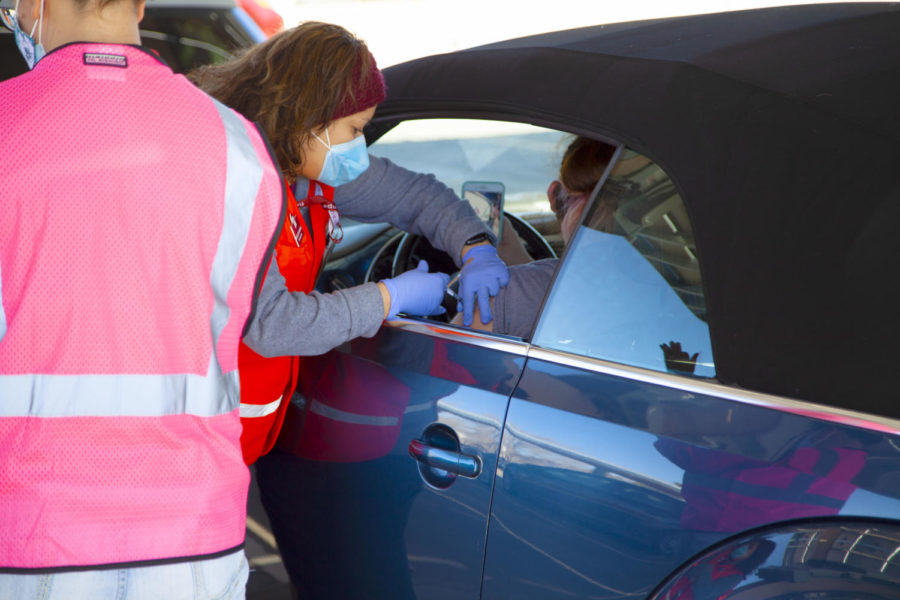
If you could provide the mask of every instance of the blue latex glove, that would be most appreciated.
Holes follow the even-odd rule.
[[[446,309],[441,305],[445,289],[449,281],[449,275],[444,273],[428,273],[428,263],[421,259],[416,268],[391,279],[386,279],[381,281],[387,288],[392,301],[386,319],[393,319],[400,312],[416,315],[435,315],[444,313]]]
[[[464,264],[460,273],[459,295],[461,296],[461,308],[463,312],[463,325],[471,326],[473,320],[476,295],[483,325],[490,322],[493,318],[490,303],[490,297],[496,295],[501,287],[509,284],[509,272],[506,264],[500,259],[496,250],[492,245],[486,244],[471,247],[463,255]]]

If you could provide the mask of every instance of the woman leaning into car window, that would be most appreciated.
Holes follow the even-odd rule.
[[[270,141],[286,181],[287,215],[260,293],[256,316],[245,335],[240,354],[244,455],[248,465],[272,448],[299,373],[299,355],[319,355],[357,336],[373,336],[383,321],[403,312],[425,315],[443,311],[440,304],[447,281],[446,274],[428,273],[426,263],[398,277],[324,294],[312,289],[330,247],[341,240],[340,215],[366,222],[388,222],[408,231],[426,236],[434,246],[447,252],[462,266],[460,285],[464,311],[470,322],[476,301],[489,311],[489,297],[508,281],[508,270],[495,251],[492,236],[468,205],[432,176],[415,173],[368,154],[362,131],[387,93],[383,77],[365,43],[338,25],[309,21],[276,35],[228,62],[201,67],[187,76],[203,90],[262,126]]]
[[[365,43],[338,25],[310,21],[278,34],[226,63],[202,67],[187,76],[212,96],[262,126],[272,146],[286,183],[287,213],[259,295],[255,318],[245,335],[239,354],[243,453],[248,465],[272,449],[301,373],[301,356],[319,355],[357,336],[372,337],[383,321],[403,312],[424,315],[438,313],[448,275],[428,272],[426,264],[394,278],[324,294],[314,290],[316,279],[331,246],[341,241],[340,215],[364,222],[385,222],[426,237],[462,265],[460,287],[465,313],[472,316],[475,302],[489,310],[489,298],[508,282],[508,269],[498,256],[490,233],[468,205],[432,176],[414,173],[368,153],[362,131],[387,93],[383,77]],[[356,411],[351,397],[338,406],[317,407],[317,419],[307,420],[304,436],[335,439],[334,431],[345,425],[349,413],[354,435],[371,420],[376,428],[380,412],[392,415],[393,406],[365,406]],[[267,500],[276,496],[280,476],[266,477],[265,456],[256,469],[259,486],[282,553],[290,553],[290,545],[305,543],[279,531],[277,511]],[[329,448],[309,448],[317,461],[330,461]],[[342,417],[324,424],[329,435],[309,430],[328,419],[321,412]],[[292,582],[302,589],[304,573],[291,569]]]

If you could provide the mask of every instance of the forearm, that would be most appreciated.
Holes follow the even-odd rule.
[[[385,313],[385,304],[378,284],[370,283],[327,294],[312,292],[308,294],[300,292],[288,292],[273,260],[261,290],[254,316],[243,341],[256,352],[264,356],[301,355],[315,355],[322,354],[345,342],[358,337],[370,337],[375,334],[383,321]]]

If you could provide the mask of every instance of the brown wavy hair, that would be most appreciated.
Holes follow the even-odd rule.
[[[614,154],[615,147],[601,141],[577,135],[564,152],[560,168],[560,180],[567,190],[575,193],[590,194],[602,176]],[[616,200],[601,194],[595,203],[591,220],[593,228],[610,233],[613,225],[613,219],[617,204]]]
[[[353,93],[355,78],[367,75],[374,60],[365,43],[340,25],[311,21],[276,34],[267,40],[224,62],[200,67],[187,74],[189,79],[208,94],[260,125],[271,143],[284,176],[290,184],[295,180],[304,159],[303,149],[311,139],[313,129],[330,124],[339,107]]]
[[[590,193],[596,185],[609,163],[615,150],[615,147],[600,141],[580,136],[576,136],[564,152],[560,168],[560,179],[567,189],[576,193]]]

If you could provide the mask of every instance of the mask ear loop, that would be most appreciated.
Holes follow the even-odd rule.
[[[37,28],[38,38],[37,43],[42,46],[42,25],[44,8],[45,0],[41,0],[40,12],[39,13],[39,18],[34,27],[31,34],[31,37],[34,38],[34,29]]]
[[[42,24],[44,8],[44,0],[41,1],[39,16],[38,20],[35,22],[29,35],[33,40],[35,32],[37,30],[39,39],[37,41],[38,44],[42,44],[42,27],[40,28],[38,26]],[[18,8],[20,0],[16,0],[15,11],[17,19],[18,17]]]
[[[330,135],[329,135],[327,127],[325,129],[326,139],[327,137],[327,142],[323,140],[317,135],[314,133],[312,133],[313,137],[314,137],[328,149],[329,150],[333,149],[330,143]]]

